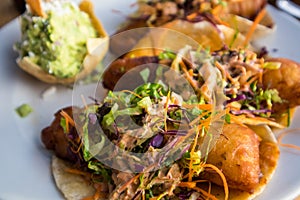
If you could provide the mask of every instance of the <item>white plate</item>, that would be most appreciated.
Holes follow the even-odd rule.
[[[43,149],[40,140],[40,131],[52,121],[54,112],[65,106],[71,105],[72,101],[72,90],[64,87],[57,87],[57,93],[42,100],[41,93],[51,85],[42,83],[28,75],[19,69],[15,62],[17,55],[12,48],[13,44],[20,39],[20,32],[18,20],[15,20],[5,26],[0,31],[0,119],[1,131],[0,136],[1,140],[0,149],[0,200],[35,199],[62,199],[62,197],[56,189],[50,171],[49,160],[49,153]],[[291,151],[282,147],[280,160],[277,172],[269,185],[259,199],[291,199],[300,193],[300,152]],[[300,29],[300,22],[276,10],[272,7],[268,7],[277,25],[277,29],[275,33],[260,41],[259,44],[266,47],[271,50],[277,49],[277,52],[271,51],[272,56],[279,56],[289,58],[300,62],[300,45],[299,41]],[[135,0],[126,1],[112,0],[103,2],[94,0],[96,14],[102,21],[109,34],[112,34],[119,24],[125,20],[124,16],[135,9],[130,6]],[[23,103],[28,103],[33,107],[34,112],[26,118],[21,118],[15,113],[14,109]],[[290,134],[285,140],[285,142],[292,142],[297,145],[300,145],[300,134]],[[300,127],[300,112],[297,112],[293,122],[292,127]],[[122,11],[122,14],[112,11],[117,10]]]

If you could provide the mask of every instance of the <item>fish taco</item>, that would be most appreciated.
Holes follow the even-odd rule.
[[[251,46],[252,41],[272,33],[276,29],[276,25],[266,9],[267,0],[248,1],[244,0],[206,1],[177,1],[169,0],[167,1],[137,1],[137,11],[127,17],[127,21],[116,33],[121,33],[128,30],[146,27],[156,27],[169,28],[183,33],[202,44],[205,39],[211,44],[207,45],[204,41],[205,47],[210,47],[212,51],[220,49],[220,43],[224,43],[228,46]],[[111,46],[111,50],[118,54],[120,46],[129,46],[133,47],[137,41],[147,33],[146,31],[140,31],[139,34],[126,35],[122,41],[112,41]],[[211,34],[206,34],[207,30]]]
[[[93,99],[94,103],[80,107],[67,107],[58,111],[53,122],[42,131],[42,140],[46,148],[53,151],[55,155],[52,160],[52,172],[57,186],[66,199],[196,199],[200,198],[221,199],[252,199],[263,192],[276,170],[279,157],[279,149],[271,127],[285,128],[272,119],[271,107],[280,101],[278,93],[263,87],[260,81],[261,67],[276,68],[277,63],[265,63],[252,52],[243,50],[224,50],[211,53],[203,49],[195,51],[186,46],[179,54],[165,50],[157,56],[127,57],[118,59],[109,66],[103,76],[104,87],[108,89],[107,96],[102,100]],[[129,72],[127,78],[133,76],[142,82],[126,86],[126,76]],[[253,77],[250,85],[248,76]]]

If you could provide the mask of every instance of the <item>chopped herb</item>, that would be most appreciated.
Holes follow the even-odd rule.
[[[287,111],[288,116],[287,119],[287,127],[289,127],[291,123],[291,111],[289,108]]]
[[[228,125],[229,124],[231,123],[231,119],[229,114],[226,114],[225,117],[225,121]]]
[[[22,104],[22,105],[16,108],[15,110],[19,116],[23,118],[28,116],[32,111],[33,113],[33,110],[31,106],[27,104]]]
[[[275,70],[280,68],[281,67],[281,63],[279,62],[265,62],[263,66],[264,69],[268,69]]]
[[[65,134],[66,132],[67,134],[67,127],[66,120],[63,116],[60,121],[60,125],[63,129]]]
[[[160,53],[158,57],[160,60],[165,59],[173,59],[171,60],[175,59],[176,55],[176,54],[170,51],[165,51],[161,53]]]
[[[143,172],[139,178],[140,183],[139,187],[141,188],[145,187],[143,185],[144,179],[144,175]]]

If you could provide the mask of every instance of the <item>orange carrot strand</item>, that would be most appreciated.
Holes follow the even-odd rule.
[[[215,166],[211,164],[206,164],[208,163],[204,164],[205,169],[206,168],[210,168],[214,170],[214,171],[218,173],[223,182],[224,191],[225,195],[225,198],[223,199],[228,200],[229,195],[229,191],[227,181],[225,176],[220,169]]]
[[[290,148],[295,149],[300,151],[300,146],[299,146],[292,144],[287,144],[282,142],[282,139],[289,134],[297,131],[300,131],[300,128],[295,128],[293,129],[287,130],[282,133],[281,132],[277,139],[278,141],[278,145],[281,146]]]
[[[254,21],[247,34],[246,35],[246,36],[244,43],[245,48],[248,44],[257,26],[263,18],[265,15],[267,11],[266,12],[266,8],[265,8],[261,10],[256,17]]]
[[[67,120],[68,120],[69,123],[73,126],[75,126],[75,123],[73,119],[72,120],[72,116],[71,118],[68,113],[67,113],[63,110],[61,110],[60,114]]]
[[[127,187],[129,185],[140,177],[141,174],[138,174],[132,178],[127,182],[124,184],[118,189],[118,193],[122,193]]]

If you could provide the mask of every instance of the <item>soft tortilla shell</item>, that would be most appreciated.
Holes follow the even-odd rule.
[[[156,55],[163,50],[169,49],[175,52],[187,45],[197,48],[200,46],[204,48],[208,48],[213,51],[221,49],[224,45],[231,46],[231,48],[238,48],[242,45],[245,40],[244,34],[237,33],[236,39],[234,39],[236,32],[235,30],[226,26],[222,25],[214,25],[209,22],[205,21],[193,23],[183,20],[178,19],[170,22],[162,26],[157,29],[150,29],[149,33],[139,41],[133,49],[133,51],[126,55],[131,56],[143,56],[147,55],[151,56]],[[253,49],[250,45],[248,49]]]
[[[79,175],[68,173],[65,170],[66,168],[71,167],[67,162],[60,159],[55,156],[53,156],[51,165],[52,169],[52,173],[56,184],[59,189],[67,200],[75,200],[82,199],[86,197],[94,195],[95,191],[94,187],[83,177]]]
[[[99,19],[94,15],[91,7],[86,8],[87,6],[81,7],[79,8],[90,16],[92,22],[98,33],[102,37],[96,38],[91,38],[87,40],[93,40],[93,44],[97,43],[97,46],[94,45],[91,47],[88,46],[92,42],[87,42],[87,43],[88,52],[83,61],[82,68],[80,72],[75,76],[67,78],[59,78],[52,75],[46,72],[39,66],[32,62],[29,57],[18,58],[17,61],[18,66],[26,72],[32,75],[38,79],[44,82],[54,84],[58,83],[59,84],[69,84],[73,83],[77,80],[84,78],[94,70],[98,64],[103,58],[108,50],[109,42],[109,37],[102,25]],[[83,0],[84,4],[82,5],[87,5],[91,6],[92,5],[89,1]],[[92,53],[91,51],[92,48]]]

